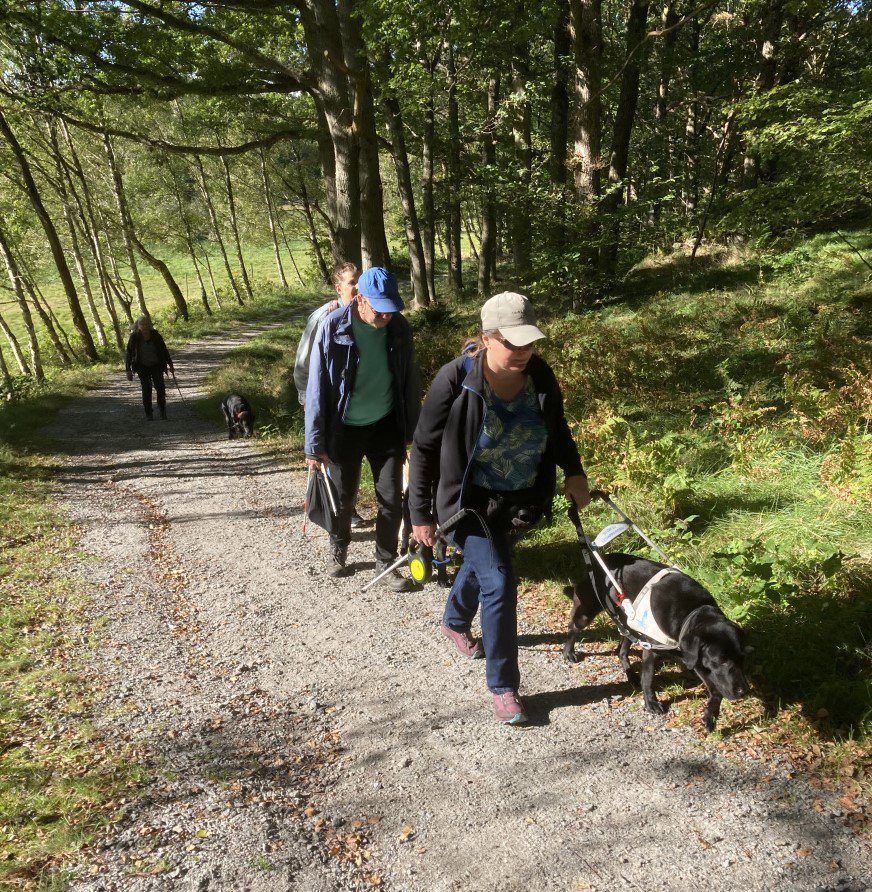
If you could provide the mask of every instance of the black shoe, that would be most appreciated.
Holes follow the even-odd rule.
[[[394,568],[391,572],[384,576],[379,582],[389,588],[393,591],[399,593],[412,592],[415,588],[415,582],[410,578],[406,577],[401,574],[398,568]],[[392,563],[377,562],[376,567],[376,576],[386,570]]]
[[[350,525],[352,529],[362,527],[366,525],[367,521],[359,515],[359,513],[354,509],[351,514]]]
[[[352,570],[346,564],[346,549],[340,548],[333,548],[328,563],[328,575],[334,578],[338,578],[345,577],[351,574]]]

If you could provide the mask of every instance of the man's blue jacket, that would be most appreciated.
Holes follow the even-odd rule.
[[[335,461],[336,438],[353,392],[359,357],[352,330],[352,304],[337,309],[324,320],[311,356],[306,394],[305,433],[305,454],[310,457],[325,453]],[[420,376],[415,360],[412,333],[409,323],[402,315],[395,313],[386,327],[388,359],[394,382],[394,406],[398,427],[408,444],[412,441],[420,410],[422,390]]]

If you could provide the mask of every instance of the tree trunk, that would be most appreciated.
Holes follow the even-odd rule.
[[[253,299],[253,292],[246,268],[242,248],[238,225],[238,219],[236,209],[236,205],[228,161],[225,155],[220,156],[225,182],[225,186],[227,194],[230,224],[235,246],[237,258],[240,265],[241,275],[246,294],[249,299]]]
[[[527,86],[529,75],[529,48],[520,48],[514,62],[513,89],[516,106],[512,126],[516,168],[519,172],[519,188],[510,210],[510,220],[515,277],[523,284],[530,276],[531,262],[531,222],[529,208],[532,160],[531,112]]]
[[[52,220],[43,203],[24,152],[8,123],[1,108],[0,111],[0,130],[9,145],[21,174],[24,189],[39,219],[45,233],[67,300],[71,315],[84,349],[89,359],[96,361],[98,357],[97,351],[85,320],[59,236]]]
[[[391,138],[391,147],[397,176],[398,188],[404,216],[407,242],[409,253],[415,306],[420,307],[430,304],[423,247],[414,198],[414,193],[399,102],[394,96],[384,98],[385,115]]]
[[[697,89],[697,68],[696,61],[698,57],[701,31],[699,20],[694,18],[691,24],[690,35],[688,102],[684,133],[684,161],[682,181],[682,204],[685,216],[690,217],[695,213],[698,197],[698,157],[699,119],[699,101]]]
[[[486,99],[486,112],[482,138],[482,160],[485,189],[483,198],[481,248],[479,256],[477,289],[480,296],[488,296],[491,288],[491,271],[494,260],[496,245],[496,208],[494,196],[493,179],[496,168],[496,118],[500,86],[500,77],[498,73],[489,77]]]
[[[644,41],[648,14],[648,0],[633,0],[627,22],[626,37],[626,52],[618,104],[615,116],[609,170],[609,189],[601,202],[601,208],[607,214],[615,215],[624,198],[624,183],[627,172],[631,137],[637,108],[641,67],[641,46]],[[614,218],[608,223],[609,235],[600,251],[600,269],[609,274],[613,273],[617,262],[619,235],[619,222]]]
[[[34,280],[33,273],[29,268],[25,258],[19,254],[16,258],[17,265],[22,272],[21,281],[34,307],[47,330],[61,365],[66,366],[79,359],[65,330],[57,318],[49,303],[42,295]],[[58,331],[63,338],[66,348],[59,342]]]
[[[757,82],[757,91],[759,95],[768,92],[776,85],[778,66],[778,51],[784,16],[784,0],[768,0],[764,6],[757,46],[758,69]],[[774,163],[770,160],[762,166],[758,152],[752,151],[745,154],[743,169],[743,188],[747,189],[756,187],[761,176],[766,180],[771,179],[774,173]]]
[[[318,265],[322,280],[327,285],[332,284],[332,277],[325,260],[319,244],[317,230],[302,170],[298,168],[300,195],[305,219],[307,224],[308,234],[315,258]],[[336,266],[346,261],[334,257]]]
[[[189,316],[188,309],[185,297],[165,262],[148,251],[135,233],[133,226],[130,227],[131,236],[137,249],[148,264],[161,274],[176,306],[177,316],[188,322]]]
[[[82,255],[70,196],[71,186],[65,160],[62,156],[54,122],[50,122],[48,126],[49,141],[57,175],[57,190],[63,216],[69,233],[71,249],[79,279],[86,298],[86,302],[99,347],[107,347],[106,333],[98,313],[86,268]]]
[[[468,244],[477,267],[479,260],[479,251],[475,244],[477,240],[480,246],[481,238],[481,233],[474,229],[470,212],[462,215],[462,221]]]
[[[668,0],[662,12],[662,26],[666,33],[662,37],[659,80],[654,109],[655,150],[659,157],[658,165],[661,179],[671,180],[673,175],[673,141],[669,133],[667,122],[669,92],[674,69],[674,49],[680,31],[675,27],[679,19],[674,0]],[[660,221],[663,196],[666,192],[664,185],[657,184],[657,198],[652,203],[650,218],[653,225]]]
[[[17,339],[1,314],[0,315],[0,330],[2,330],[8,341],[14,358],[19,368],[21,374],[25,376],[30,376],[30,370]]]
[[[362,36],[359,16],[355,12],[359,0],[337,0],[345,64],[349,73],[350,88],[354,99],[355,128],[358,134],[361,231],[361,257],[364,268],[374,266],[386,267],[391,264],[384,223],[385,219],[383,189],[380,173],[376,117],[369,63]]]
[[[301,287],[305,288],[305,282],[301,274],[285,231],[280,220],[277,220],[279,230],[290,260]]]
[[[549,174],[551,182],[559,194],[557,207],[554,216],[553,236],[554,246],[558,252],[562,251],[566,243],[565,208],[567,196],[569,129],[569,73],[567,61],[572,49],[570,35],[569,0],[558,0],[556,18],[553,36],[553,52],[554,82],[551,90],[550,101],[551,119],[550,128]]]
[[[575,193],[578,199],[585,203],[592,203],[600,194],[602,119],[601,93],[602,89],[602,43],[601,0],[570,0],[570,23],[575,69],[574,89],[576,108],[574,127],[574,150],[572,164]]]
[[[71,356],[75,356],[65,332],[61,330],[67,345],[67,349],[65,349],[59,338],[57,329],[51,315],[42,306],[34,287],[28,278],[24,276],[23,283],[32,303],[46,330],[55,352],[59,364],[63,367],[71,366]]]
[[[317,131],[316,136],[321,174],[321,181],[327,206],[326,217],[334,266],[344,262],[342,250],[335,228],[337,216],[336,177],[335,170],[335,154],[328,124],[322,107],[316,102]],[[300,181],[305,182],[300,155],[295,146],[292,150],[296,161]],[[288,185],[283,175],[282,180]]]
[[[194,156],[202,194],[219,248],[232,293],[238,305],[244,305],[244,303],[230,265],[229,260],[221,233],[216,211],[208,187],[202,160],[199,156]]]
[[[733,108],[725,120],[714,163],[712,181],[706,206],[701,218],[690,256],[693,261],[703,239],[708,217],[720,183],[724,178],[729,167],[732,154],[732,146],[735,130],[734,126],[737,110]]]
[[[338,13],[334,0],[310,0],[299,8],[315,82],[314,99],[326,123],[333,149],[333,168],[335,195],[335,216],[332,222],[336,259],[361,264],[360,149],[353,106],[350,95]]]
[[[108,161],[112,178],[114,195],[118,212],[120,226],[126,254],[131,273],[138,310],[141,315],[149,315],[145,301],[143,289],[134,252],[133,240],[131,236],[128,211],[121,173],[117,161],[109,134],[104,132],[104,147]]]
[[[190,222],[185,211],[181,193],[175,171],[172,166],[168,164],[170,177],[172,181],[172,187],[178,213],[183,226],[185,242],[198,280],[200,291],[200,298],[207,316],[213,316],[209,303],[205,285],[194,245]]]
[[[3,386],[6,393],[6,398],[11,400],[13,393],[13,383],[5,358],[2,347],[0,344],[0,377],[2,377]]]
[[[101,247],[94,220],[93,203],[90,192],[90,188],[66,122],[61,121],[61,127],[74,169],[82,192],[81,197],[73,181],[72,176],[68,174],[68,185],[75,201],[81,228],[91,255],[91,259],[97,274],[104,304],[112,324],[118,350],[123,353],[126,345],[121,332],[121,328],[115,306]]]
[[[0,228],[0,248],[6,268],[8,276],[21,312],[22,320],[26,331],[31,358],[31,364],[35,378],[39,381],[45,380],[39,345],[32,319],[22,284],[22,278],[4,232]]]
[[[426,102],[422,146],[422,236],[429,297],[431,303],[436,303],[435,272],[435,226],[433,168],[433,158],[435,138],[435,116],[432,75],[434,66],[430,64],[429,68],[430,76],[428,97]]]
[[[265,153],[262,149],[259,154],[260,160],[260,166],[270,233],[274,251],[274,255],[281,286],[286,289],[289,287],[286,279],[281,257],[275,222],[275,218],[266,163]]]
[[[562,189],[567,182],[567,162],[569,131],[569,74],[566,61],[572,49],[570,37],[569,8],[569,0],[557,0],[557,15],[553,37],[553,52],[554,80],[550,96],[551,123],[550,132],[549,174],[552,183]]]
[[[106,243],[106,252],[111,270],[107,271],[107,281],[114,297],[121,305],[128,323],[133,323],[132,303],[134,298],[129,293],[120,272],[114,250],[108,230],[102,220],[102,230]],[[95,225],[95,231],[100,231]]]
[[[463,290],[462,268],[462,246],[460,184],[460,144],[459,105],[457,97],[457,74],[453,46],[448,44],[448,139],[447,162],[448,173],[447,194],[446,238],[448,257],[448,288],[457,294]]]
[[[218,292],[209,256],[208,251],[204,251],[204,258],[206,265],[208,275],[213,296],[219,311],[222,309]]]

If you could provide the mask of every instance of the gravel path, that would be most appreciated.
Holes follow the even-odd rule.
[[[437,630],[444,594],[434,583],[418,594],[398,595],[379,587],[360,593],[373,568],[371,530],[356,534],[349,554],[359,571],[347,580],[326,577],[327,538],[318,530],[300,536],[304,473],[266,456],[249,442],[223,440],[221,427],[200,420],[171,392],[168,422],[144,420],[136,389],[121,376],[68,407],[50,429],[68,458],[59,485],[62,498],[82,528],[83,561],[69,572],[84,575],[100,592],[91,609],[101,644],[90,657],[108,692],[96,722],[104,734],[130,740],[145,752],[158,777],[80,870],[74,888],[82,890],[329,890],[380,887],[396,890],[547,889],[861,890],[872,884],[869,848],[851,833],[838,807],[783,767],[733,760],[645,712],[624,683],[616,657],[603,646],[578,667],[561,661],[555,628],[522,627],[523,693],[534,723],[527,729],[504,728],[493,721],[481,663],[460,660]],[[255,330],[199,342],[178,353],[177,366],[190,387]]]

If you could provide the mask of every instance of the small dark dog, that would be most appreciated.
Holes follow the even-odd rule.
[[[237,436],[249,437],[253,436],[254,430],[255,417],[247,400],[239,394],[230,394],[221,402],[221,409],[228,426],[228,439],[233,439]]]
[[[641,673],[629,663],[630,640],[622,635],[618,651],[619,659],[630,683],[641,687],[646,708],[656,714],[664,714],[669,707],[657,699],[653,682],[657,666],[666,659],[678,659],[702,680],[710,696],[702,716],[707,733],[714,731],[723,698],[736,700],[746,695],[747,685],[743,670],[744,657],[752,649],[743,647],[740,628],[725,616],[709,592],[686,574],[677,572],[665,577],[654,586],[651,598],[652,613],[661,630],[679,643],[676,650],[642,650]],[[573,601],[567,640],[563,650],[564,657],[572,663],[584,659],[584,654],[575,652],[575,644],[581,633],[602,609],[590,583],[582,579],[582,584],[569,587],[564,591]],[[646,584],[665,565],[631,555],[614,553],[603,557],[628,599],[634,601]],[[599,590],[614,595],[614,589],[599,566],[594,563]]]

